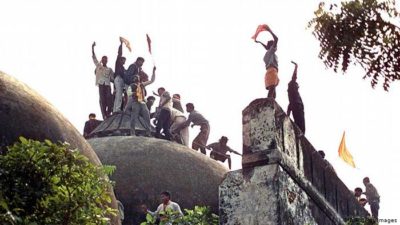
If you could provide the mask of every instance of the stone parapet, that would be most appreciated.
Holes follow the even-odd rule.
[[[366,217],[368,213],[357,201],[345,185],[337,176],[335,172],[328,162],[322,158],[304,136],[300,130],[286,115],[279,105],[273,99],[255,99],[243,112],[243,157],[242,162],[243,170],[230,172],[220,187],[220,212],[221,224],[243,225],[260,224],[275,224],[279,225],[290,224],[319,224],[323,225],[338,224],[344,224],[344,219],[352,217]]]

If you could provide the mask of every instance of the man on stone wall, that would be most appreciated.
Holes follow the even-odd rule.
[[[111,115],[112,109],[112,98],[110,82],[113,81],[113,70],[107,66],[108,59],[107,56],[103,56],[100,63],[99,61],[98,61],[95,54],[94,48],[96,44],[97,43],[93,42],[92,47],[92,58],[94,63],[96,67],[95,71],[96,79],[96,83],[95,83],[99,88],[100,107],[102,113],[103,119],[105,119]]]
[[[292,80],[289,82],[288,87],[288,91],[289,103],[287,111],[288,118],[293,111],[293,115],[294,121],[303,133],[304,135],[305,133],[305,124],[304,111],[304,107],[301,96],[300,97],[299,90],[298,92],[299,86],[297,82],[296,83],[297,77],[297,70],[298,66],[296,62],[291,61],[295,66],[295,68],[292,76]]]
[[[267,25],[264,24],[264,29],[269,32],[272,36],[274,40],[272,40],[268,41],[267,45],[266,45],[261,42],[254,39],[256,43],[259,43],[265,48],[266,52],[264,58],[265,65],[267,70],[265,76],[265,86],[268,91],[268,95],[269,99],[270,97],[275,99],[276,97],[276,87],[279,83],[278,72],[278,59],[276,54],[277,48],[278,38]]]
[[[365,177],[363,180],[363,182],[366,188],[365,192],[362,194],[365,194],[368,202],[369,203],[372,216],[374,218],[377,220],[378,220],[380,197],[380,196],[378,193],[376,188],[370,182],[370,181],[369,177]]]

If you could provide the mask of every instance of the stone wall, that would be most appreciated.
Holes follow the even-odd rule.
[[[243,225],[262,224],[275,224],[279,225],[292,224],[319,224],[323,225],[338,224],[344,224],[344,219],[357,216],[363,217],[367,216],[367,212],[362,208],[342,181],[337,177],[335,172],[328,162],[322,158],[304,136],[297,126],[290,120],[276,102],[270,99],[256,99],[243,112],[243,149],[242,170],[230,172],[220,187],[220,212],[221,224]]]

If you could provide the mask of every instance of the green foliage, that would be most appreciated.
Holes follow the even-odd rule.
[[[367,218],[350,218],[350,219],[346,221],[346,225],[378,225],[378,223],[373,219],[375,218],[369,217]]]
[[[75,224],[107,224],[109,220],[107,216],[116,212],[106,205],[112,201],[108,190],[110,182],[105,175],[103,168],[94,165],[76,150],[71,150],[68,144],[54,144],[47,140],[43,142],[25,139],[21,137],[20,142],[8,147],[8,151],[4,155],[0,155],[0,224],[8,225],[15,224],[28,224],[32,225],[39,224],[60,224],[64,225]]]
[[[335,4],[327,6],[321,2],[318,9],[315,13],[315,17],[310,21],[308,26],[313,28],[313,35],[319,40],[321,49],[319,55],[327,67],[333,68],[336,73],[339,68],[344,72],[346,72],[350,63],[359,64],[363,67],[366,72],[363,78],[370,78],[372,87],[376,85],[380,79],[383,79],[383,87],[387,92],[390,82],[400,79],[400,28],[395,25],[392,21],[399,21],[399,14],[396,10],[395,5],[395,0],[386,0],[382,1],[374,0],[349,0],[341,3],[340,7]]]
[[[174,212],[169,209],[165,212],[161,212],[160,215],[161,220],[160,221],[160,225],[218,225],[219,221],[218,216],[212,213],[208,207],[202,206],[194,206],[196,207],[192,210],[185,209],[185,215],[180,217],[179,212]],[[154,225],[157,219],[149,214],[146,215],[147,222],[140,223],[142,225]]]

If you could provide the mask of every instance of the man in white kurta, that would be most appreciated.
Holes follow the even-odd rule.
[[[182,144],[189,147],[189,127],[186,127],[182,129],[177,134],[173,132],[182,124],[186,122],[186,118],[184,114],[178,110],[174,108],[171,108],[171,121],[172,123],[170,129],[172,135],[179,135],[183,143]]]

